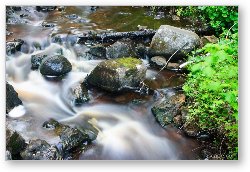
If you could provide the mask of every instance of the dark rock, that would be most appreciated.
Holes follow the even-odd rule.
[[[48,27],[51,28],[56,26],[54,25],[56,24],[52,23],[43,22],[42,25],[42,27]]]
[[[15,131],[13,131],[8,128],[6,128],[6,150],[8,150],[10,152],[12,159],[16,159],[16,157],[18,157],[21,151],[25,149],[26,145],[25,140],[20,134]]]
[[[167,25],[162,25],[158,30],[154,36],[151,43],[150,48],[150,53],[153,57],[153,55],[157,55],[168,56],[173,54],[175,54],[173,53],[179,49],[181,50],[177,52],[177,55],[185,55],[185,54],[190,52],[195,48],[199,46],[200,42],[199,36],[195,33],[190,31]]]
[[[70,88],[69,92],[68,96],[69,95],[67,99],[71,102],[69,103],[75,105],[78,106],[76,105],[81,105],[89,101],[90,99],[87,88],[86,87],[84,84],[85,83],[80,83],[82,84],[78,84]]]
[[[22,7],[20,6],[12,6],[11,8],[15,11],[21,11],[22,9]]]
[[[105,59],[106,57],[106,48],[104,46],[100,45],[98,45],[90,47],[90,51],[89,49],[88,53],[100,59]]]
[[[126,57],[128,58],[122,58],[107,60],[102,62],[97,65],[87,78],[87,80],[88,84],[93,85],[108,91],[114,92],[119,91],[125,88],[131,88],[136,87],[141,83],[139,82],[143,81],[146,75],[146,68],[142,61],[131,57]]]
[[[17,106],[22,105],[22,101],[18,98],[18,94],[17,93],[14,89],[13,86],[12,86],[6,82],[6,113],[8,114],[13,108]]]
[[[178,115],[174,117],[173,120],[174,124],[179,127],[183,125],[182,116],[180,115]]]
[[[200,42],[200,47],[202,47],[209,43],[217,43],[219,39],[213,35],[211,36],[205,36],[201,37]]]
[[[66,44],[75,45],[77,41],[78,37],[77,35],[71,34],[56,34],[52,36],[52,42],[55,43],[61,44],[66,43]]]
[[[180,109],[183,104],[185,101],[185,95],[183,94],[177,94],[170,97],[166,97],[165,100],[161,100],[155,103],[151,110],[156,119],[160,124],[163,128],[164,127],[169,124],[173,123],[173,118],[179,114],[180,113]]]
[[[69,14],[71,15],[66,15],[66,17],[72,20],[77,19],[79,16],[75,14]]]
[[[80,130],[76,128],[73,128],[69,126],[62,124],[53,119],[49,119],[51,120],[44,122],[43,127],[50,130],[54,130],[55,134],[59,136],[61,141],[60,141],[62,148],[63,151],[67,152],[67,154],[77,149],[81,150],[80,149],[84,148],[87,143],[92,141],[89,137],[86,131],[84,130]]]
[[[128,57],[132,56],[133,57],[135,56],[135,52],[133,42],[129,39],[122,39],[124,40],[120,40],[111,45],[112,46],[107,47],[107,53],[106,51],[107,58],[113,58]]]
[[[187,122],[184,123],[183,128],[184,133],[189,136],[193,137],[197,137],[199,133],[199,129],[197,124],[196,123],[187,121]]]
[[[40,12],[40,11],[43,12],[47,12],[52,11],[56,9],[56,6],[36,6],[36,10]]]
[[[32,55],[31,58],[31,69],[33,69],[34,70],[39,68],[43,59],[49,55],[43,53],[39,53],[39,54]]]
[[[61,6],[57,7],[58,11],[65,11],[66,7],[64,6]]]
[[[25,160],[58,160],[62,159],[62,158],[56,146],[48,144],[45,140],[35,139],[37,140],[30,140],[30,141],[26,148],[22,153],[21,151],[21,157]]]
[[[8,42],[6,42],[6,54],[9,55],[13,54],[19,51],[21,51],[21,47],[24,43],[24,41],[20,39],[16,39],[16,40]]]
[[[135,52],[138,57],[142,58],[146,58],[148,52],[148,48],[144,45],[140,43],[136,45],[138,46],[135,47]]]
[[[43,59],[41,64],[40,67],[40,71],[42,75],[49,76],[61,76],[65,74],[66,74],[72,70],[72,66],[70,62],[64,56],[60,55],[54,55],[56,56],[47,57]]]

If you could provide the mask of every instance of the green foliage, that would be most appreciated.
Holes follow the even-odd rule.
[[[231,29],[235,34],[238,30],[238,24],[237,26],[238,20],[238,7],[236,6],[187,6],[185,7],[177,7],[177,15],[185,17],[191,17],[194,19],[200,19],[204,21],[205,22],[209,22],[210,26],[216,31],[218,35],[231,27],[233,28]]]
[[[222,144],[227,145],[228,154],[224,156],[228,159],[238,159],[238,33],[234,34],[230,34],[230,39],[220,39],[219,43],[215,44],[209,44],[193,53],[193,55],[189,57],[189,60],[193,62],[187,67],[190,71],[186,82],[183,88],[191,103],[189,105],[189,118],[190,122],[196,122],[202,130],[216,130],[223,137],[218,137],[216,141],[218,147]]]

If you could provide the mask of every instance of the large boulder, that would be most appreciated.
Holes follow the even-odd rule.
[[[153,38],[152,39],[150,47],[150,53],[153,57],[155,55],[159,55],[168,56],[173,54],[175,54],[173,53],[179,49],[181,50],[176,54],[180,55],[184,55],[187,53],[191,52],[194,48],[199,46],[200,42],[199,36],[195,33],[190,31],[167,25],[162,25],[157,31]]]
[[[163,128],[164,127],[172,123],[174,123],[174,121],[177,120],[173,118],[180,114],[180,109],[183,104],[184,104],[185,100],[185,95],[183,94],[176,94],[169,97],[164,97],[166,98],[155,103],[151,110],[156,119],[160,124]]]
[[[146,75],[146,69],[147,69],[141,60],[135,58],[129,57],[125,58],[112,59],[101,62],[97,65],[87,78],[87,82],[90,84],[111,92],[116,92],[121,90],[125,88],[137,87],[139,85],[141,81],[143,81]]]
[[[40,68],[40,72],[42,75],[49,76],[61,76],[65,74],[66,74],[72,70],[72,66],[70,62],[64,56],[60,55],[54,55],[56,56],[52,56],[44,58],[41,63]]]
[[[22,153],[21,151],[21,157],[25,160],[58,160],[62,159],[60,154],[56,146],[52,145],[51,145],[44,140],[36,139],[34,140],[30,140],[30,141],[26,148]]]
[[[123,39],[118,41],[106,48],[107,50],[106,49],[106,54],[107,58],[115,58],[126,57],[135,56],[135,52],[133,42],[129,39]]]
[[[14,90],[13,86],[6,82],[6,113],[8,114],[13,108],[18,106],[21,105],[22,105],[22,101],[18,98],[18,95],[16,91]]]

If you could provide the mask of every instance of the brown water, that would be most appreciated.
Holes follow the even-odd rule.
[[[31,22],[27,24],[7,25],[7,29],[14,33],[6,37],[8,41],[14,38],[21,38],[27,42],[28,51],[11,56],[7,56],[6,67],[6,77],[8,82],[13,85],[23,103],[24,109],[24,116],[17,117],[21,112],[17,110],[17,115],[7,116],[7,125],[20,132],[26,139],[37,138],[41,138],[52,144],[58,143],[58,138],[42,128],[42,123],[50,118],[53,118],[67,124],[74,126],[82,127],[90,125],[99,131],[97,138],[91,146],[83,153],[79,157],[79,159],[165,159],[169,160],[176,159],[195,159],[198,144],[195,140],[185,137],[178,128],[170,127],[164,129],[157,123],[151,112],[151,108],[156,100],[161,98],[158,91],[151,95],[142,96],[137,93],[128,92],[117,94],[113,94],[94,88],[90,89],[89,92],[92,97],[91,101],[83,106],[77,107],[73,106],[68,100],[68,91],[71,86],[83,80],[101,60],[80,60],[76,55],[72,48],[67,45],[61,45],[51,42],[50,38],[52,34],[69,32],[74,33],[86,32],[93,29],[97,30],[113,29],[119,31],[124,31],[135,30],[138,24],[156,28],[160,25],[165,23],[166,19],[154,20],[154,16],[148,16],[144,14],[148,9],[140,7],[135,8],[129,7],[100,7],[94,12],[90,10],[90,7],[67,7],[64,12],[55,11],[41,15]],[[61,81],[53,82],[47,80],[37,71],[30,70],[31,65],[30,62],[31,55],[41,52],[50,52],[58,49],[61,49],[62,53],[71,63],[73,67],[72,71]],[[154,78],[157,73],[155,69],[148,69],[146,83],[153,89],[162,89],[169,90],[169,94],[172,94],[170,88],[182,85],[185,79],[184,76],[175,72],[167,71],[162,72]],[[86,22],[78,23],[65,16],[75,14]],[[44,22],[57,24],[52,28],[43,28],[38,24]],[[42,49],[37,49],[33,46],[34,40],[43,45]],[[147,66],[148,61],[144,59],[144,62]]]

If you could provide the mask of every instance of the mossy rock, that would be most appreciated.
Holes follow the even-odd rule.
[[[98,87],[107,91],[114,92],[119,91],[125,88],[137,87],[141,81],[143,81],[146,75],[146,68],[142,61],[138,59],[131,57],[128,57],[124,58],[112,59],[104,61],[97,65],[96,67],[90,74],[87,78],[87,82],[91,85],[97,86]]]

